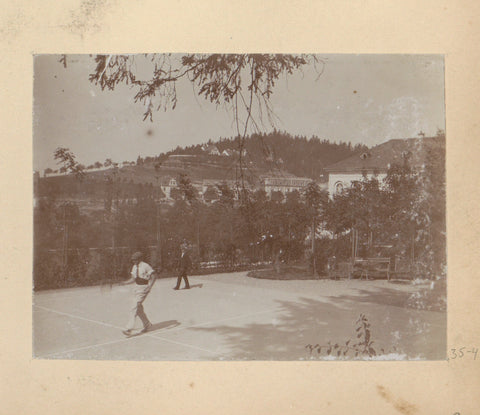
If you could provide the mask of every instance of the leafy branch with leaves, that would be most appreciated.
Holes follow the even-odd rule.
[[[325,345],[315,344],[316,345],[309,344],[304,347],[309,350],[311,357],[316,351],[317,355],[333,356],[339,358],[354,357],[352,358],[367,357],[371,358],[378,355],[378,351],[373,347],[374,341],[372,338],[371,325],[364,313],[360,315],[356,322],[356,328],[355,330],[356,340],[352,341],[351,339],[347,340],[344,345],[337,343],[333,344],[329,341]],[[385,350],[382,348],[379,350],[381,354],[385,354]],[[396,352],[396,348],[394,346],[392,352]]]
[[[270,101],[275,86],[280,77],[292,75],[296,72],[300,72],[308,65],[312,64],[319,77],[323,71],[325,62],[316,55],[270,54],[187,54],[183,55],[163,54],[145,54],[143,55],[95,55],[96,68],[89,78],[92,83],[100,86],[102,90],[113,90],[120,84],[131,85],[135,91],[134,101],[142,103],[145,107],[143,119],[153,121],[153,112],[168,109],[175,110],[177,103],[177,83],[184,79],[188,80],[192,85],[196,95],[218,106],[223,105],[226,110],[232,114],[236,132],[239,138],[238,147],[238,179],[245,194],[245,179],[244,172],[248,167],[244,154],[246,136],[250,132],[260,132],[265,127],[264,119],[274,128],[276,117]],[[148,68],[143,79],[139,74],[139,66]],[[59,60],[66,68],[66,56]]]
[[[79,164],[75,159],[75,155],[67,148],[59,147],[54,151],[54,159],[57,160],[57,164],[63,164],[63,167],[60,169],[64,172],[74,174],[78,179],[82,180],[85,176],[83,165]]]

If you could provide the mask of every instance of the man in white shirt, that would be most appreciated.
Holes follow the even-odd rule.
[[[133,332],[136,317],[138,316],[141,320],[143,324],[143,330],[140,332],[145,332],[149,330],[152,325],[145,313],[143,307],[143,302],[150,291],[155,281],[155,274],[153,268],[147,263],[142,261],[142,254],[139,252],[135,252],[132,256],[132,260],[134,264],[131,271],[131,278],[123,283],[122,285],[133,283],[135,283],[134,294],[134,300],[130,309],[130,317],[125,330],[121,331],[127,336],[131,336]]]

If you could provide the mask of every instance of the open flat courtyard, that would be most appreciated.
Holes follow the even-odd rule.
[[[191,289],[174,291],[174,277],[157,280],[144,305],[145,311],[153,325],[151,332],[128,338],[122,334],[132,299],[133,286],[89,287],[43,291],[33,293],[33,357],[43,359],[150,360],[157,361],[282,360],[328,359],[332,356],[310,352],[306,345],[354,342],[356,338],[356,322],[360,314],[364,314],[371,325],[370,330],[375,349],[384,359],[399,360],[443,360],[446,356],[446,312],[421,310],[410,307],[409,297],[426,286],[376,280],[370,281],[348,280],[315,280],[293,281],[263,280],[248,277],[245,272],[190,277]]]

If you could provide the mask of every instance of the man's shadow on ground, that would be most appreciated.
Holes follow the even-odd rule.
[[[201,288],[203,287],[203,283],[199,283],[201,284],[191,284],[189,288],[184,287],[182,288],[177,289],[179,290],[186,290],[194,288]],[[175,287],[174,290],[177,290]]]
[[[176,327],[180,325],[180,324],[181,323],[176,320],[168,320],[170,321],[165,321],[153,324],[148,331],[148,333],[151,333],[158,330],[175,328]]]
[[[190,288],[201,288],[203,287],[203,283],[199,283],[201,284],[196,284],[190,285]]]

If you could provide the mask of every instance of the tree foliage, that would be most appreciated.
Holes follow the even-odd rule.
[[[187,79],[194,85],[196,93],[215,105],[231,104],[234,114],[238,115],[238,110],[243,107],[251,118],[253,99],[257,100],[258,108],[266,110],[266,114],[272,114],[269,102],[274,86],[280,76],[292,74],[311,62],[320,62],[318,58],[312,55],[256,54],[188,54],[179,56],[170,54],[150,54],[146,55],[98,55],[94,57],[96,64],[95,70],[88,79],[103,89],[113,90],[120,84],[133,85],[136,90],[134,100],[145,105],[144,119],[153,119],[153,111],[158,110],[175,109],[178,101],[176,83],[183,79]],[[149,75],[143,79],[138,74],[137,65],[146,65],[150,68]]]
[[[410,259],[416,266],[415,272],[420,276],[431,278],[445,275],[446,254],[445,189],[445,164],[444,147],[426,148],[425,164],[419,169],[413,169],[407,157],[402,163],[391,165],[385,178],[381,181],[376,176],[364,177],[342,192],[334,196],[327,210],[326,219],[327,227],[336,234],[348,234],[354,229],[363,241],[359,250],[359,256],[372,256],[376,253],[373,245],[391,246],[390,255]]]
[[[77,178],[81,179],[85,178],[84,167],[75,160],[75,156],[68,148],[58,147],[54,153],[54,159],[57,160],[57,164],[62,164],[61,172],[74,174]]]
[[[177,84],[184,79],[191,83],[196,94],[209,102],[227,109],[233,117],[236,133],[239,138],[238,147],[239,180],[245,189],[244,171],[247,166],[244,159],[244,140],[249,132],[261,132],[267,122],[274,127],[276,117],[270,101],[273,90],[280,77],[291,75],[312,63],[320,75],[324,62],[315,55],[269,54],[187,54],[183,55],[161,54],[148,54],[146,55],[94,55],[96,66],[94,72],[90,74],[89,80],[104,89],[114,90],[120,84],[131,85],[135,92],[134,101],[144,104],[145,110],[143,119],[153,121],[153,111],[175,109],[178,101]],[[147,68],[145,76],[139,75],[139,66]],[[62,61],[65,64],[65,56]]]

